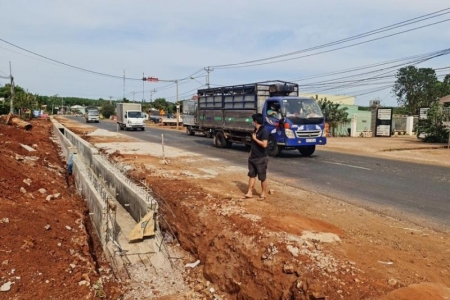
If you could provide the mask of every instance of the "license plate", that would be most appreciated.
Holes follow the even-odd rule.
[[[316,139],[306,139],[307,144],[308,143],[312,142],[316,142]]]

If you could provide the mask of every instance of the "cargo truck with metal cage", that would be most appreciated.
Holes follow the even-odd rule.
[[[268,150],[270,156],[276,156],[285,150],[297,150],[304,156],[309,156],[313,154],[317,145],[326,145],[325,122],[321,109],[314,99],[299,96],[298,84],[276,80],[278,81],[271,81],[198,90],[198,100],[184,100],[183,105],[183,125],[186,129],[186,133],[190,135],[200,133],[213,138],[213,144],[219,148],[230,148],[233,143],[251,146],[251,135],[254,130],[251,116],[256,113],[262,113],[264,121],[264,125],[269,133]]]

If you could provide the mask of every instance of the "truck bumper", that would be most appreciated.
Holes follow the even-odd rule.
[[[306,138],[286,139],[285,142],[285,146],[287,147],[291,147],[295,148],[303,146],[323,145],[325,145],[327,141],[325,137],[316,137],[314,138]]]

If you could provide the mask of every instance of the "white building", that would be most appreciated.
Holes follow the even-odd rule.
[[[340,104],[343,105],[355,105],[355,101],[356,97],[355,96],[343,95],[320,94],[301,93],[300,94],[301,97],[305,97],[317,99],[317,100],[326,99],[334,103]]]

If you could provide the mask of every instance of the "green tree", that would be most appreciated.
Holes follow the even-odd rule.
[[[100,112],[103,116],[104,118],[109,119],[110,117],[111,116],[115,114],[115,106],[112,104],[107,103],[103,103],[103,105],[101,107]]]
[[[325,98],[318,101],[320,107],[327,123],[328,123],[330,128],[330,132],[332,136],[336,136],[336,131],[339,124],[349,122],[347,107],[341,107],[340,109],[340,104],[334,103],[329,100]]]
[[[393,91],[397,98],[398,105],[405,107],[408,114],[411,115],[417,115],[420,107],[425,106],[429,106],[438,99],[441,93],[438,83],[439,83],[434,69],[430,68],[417,68],[413,66],[410,66],[399,69],[396,75],[396,81],[393,87]]]
[[[444,127],[443,121],[447,121],[450,120],[449,110],[444,108],[442,104],[437,101],[435,101],[430,107],[427,113],[427,119],[423,121],[421,125],[419,130],[417,131],[418,135],[424,134],[424,142],[441,143],[448,142],[449,134],[449,130],[445,125]]]
[[[440,97],[444,97],[445,96],[450,95],[450,74],[446,75],[442,83],[439,83],[439,89]]]
[[[156,109],[161,110],[159,111],[163,110],[167,113],[169,113],[169,109],[168,111],[169,105],[165,98],[158,98],[153,101],[153,107]]]

